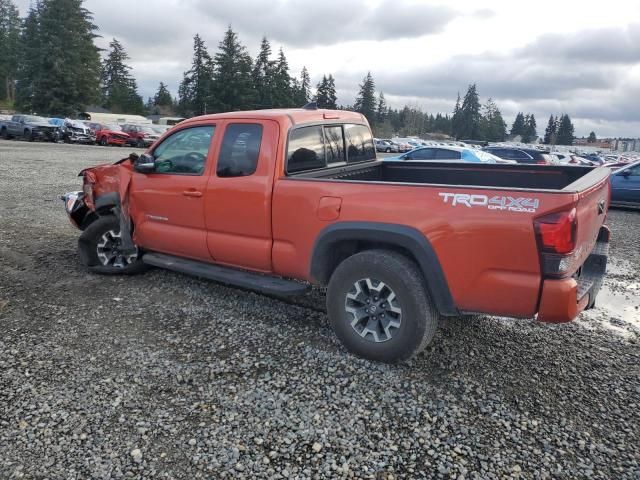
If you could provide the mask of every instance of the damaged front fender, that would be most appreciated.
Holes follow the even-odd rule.
[[[132,226],[129,211],[129,189],[133,170],[132,166],[137,157],[135,153],[130,156],[113,164],[101,165],[82,170],[79,175],[83,177],[83,185],[84,201],[88,209],[98,216],[107,212],[114,214],[119,221],[121,234],[122,248],[124,253],[135,252],[136,248],[132,236]]]

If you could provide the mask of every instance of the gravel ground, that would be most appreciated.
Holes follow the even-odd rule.
[[[91,276],[79,264],[74,246],[79,233],[68,223],[57,194],[79,189],[78,171],[85,166],[121,158],[129,152],[124,149],[0,141],[0,479],[215,478],[617,478],[640,478],[640,349],[639,252],[640,212],[616,210],[608,215],[613,232],[612,265],[599,308],[564,326],[486,317],[445,322],[430,348],[410,363],[398,366],[375,364],[348,355],[332,335],[318,291],[292,303],[159,270],[128,278]]]

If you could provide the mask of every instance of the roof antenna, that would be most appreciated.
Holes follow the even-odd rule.
[[[316,110],[318,109],[317,102],[310,102],[303,106],[302,108],[306,110]]]

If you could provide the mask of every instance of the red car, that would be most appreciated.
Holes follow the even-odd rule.
[[[128,134],[128,144],[139,148],[145,148],[150,146],[160,138],[160,134],[152,129],[150,125],[144,125],[126,124],[122,126],[122,130]]]
[[[103,146],[115,145],[120,146],[126,145],[129,138],[127,133],[123,132],[121,126],[117,124],[88,123],[89,128],[96,134],[96,142]]]

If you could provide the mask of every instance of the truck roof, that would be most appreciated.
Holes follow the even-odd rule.
[[[355,112],[343,110],[315,109],[294,108],[290,109],[269,109],[249,111],[228,112],[206,115],[186,120],[180,124],[190,123],[194,121],[224,119],[270,119],[282,123],[287,121],[294,125],[317,122],[322,122],[336,120],[349,121],[367,124],[367,120],[362,114]]]

